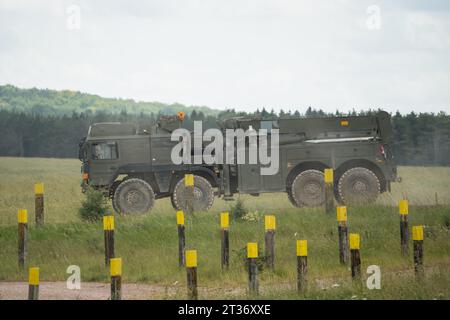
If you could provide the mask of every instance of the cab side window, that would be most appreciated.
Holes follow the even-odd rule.
[[[93,143],[92,146],[92,159],[97,160],[113,160],[118,158],[117,142],[108,142],[106,143]]]

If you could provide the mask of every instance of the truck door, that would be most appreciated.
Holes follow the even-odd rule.
[[[89,146],[87,152],[89,152],[90,164],[90,178],[94,185],[106,185],[108,184],[112,174],[117,170],[117,163],[119,158],[118,147],[118,141],[100,141],[92,141]]]

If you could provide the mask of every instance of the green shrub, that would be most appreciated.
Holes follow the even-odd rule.
[[[239,196],[236,202],[232,207],[231,205],[230,211],[231,211],[230,215],[233,220],[241,220],[248,212],[248,210],[244,205],[243,199],[242,201],[240,197]]]
[[[247,271],[249,267],[249,261],[247,257],[247,248],[246,246],[238,250],[234,250],[235,253],[237,257],[238,261],[242,261],[243,265]],[[257,268],[259,272],[265,271],[264,270],[264,266],[265,268],[267,258],[266,257],[260,250],[260,246],[258,246],[258,256],[256,259]]]
[[[104,214],[108,211],[107,201],[102,192],[89,188],[86,192],[84,202],[83,200],[82,205],[79,209],[79,214],[82,219],[88,221],[97,221],[101,219]]]

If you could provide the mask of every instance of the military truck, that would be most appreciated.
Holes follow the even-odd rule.
[[[391,183],[399,180],[392,150],[392,131],[389,113],[381,111],[374,115],[320,118],[295,118],[272,120],[250,117],[232,118],[220,122],[218,128],[223,131],[227,129],[267,129],[269,141],[271,130],[277,129],[279,138],[279,171],[273,175],[260,175],[260,164],[173,164],[171,157],[172,148],[179,142],[171,140],[171,133],[182,125],[183,115],[162,117],[155,125],[144,127],[128,123],[97,123],[90,126],[87,136],[80,143],[79,157],[82,162],[83,191],[89,186],[102,190],[111,199],[115,211],[123,213],[141,213],[150,211],[157,199],[170,197],[174,209],[185,209],[186,201],[184,175],[191,172],[194,176],[194,210],[206,211],[212,206],[215,196],[231,200],[235,194],[248,194],[257,196],[263,193],[285,192],[291,204],[297,207],[308,206],[321,206],[324,202],[324,168],[334,168],[334,188],[336,200],[340,203],[349,205],[373,203],[381,193],[390,191]]]

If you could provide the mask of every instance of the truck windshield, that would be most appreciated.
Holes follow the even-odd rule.
[[[92,158],[95,160],[113,160],[118,158],[117,145],[117,143],[113,142],[110,142],[106,143],[93,143],[92,146]]]

